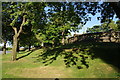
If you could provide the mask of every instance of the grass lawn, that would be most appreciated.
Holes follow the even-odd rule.
[[[116,78],[117,76],[117,69],[111,65],[106,63],[102,60],[98,58],[89,61],[90,63],[90,67],[88,68],[78,69],[74,66],[67,68],[66,67],[63,60],[62,56],[59,56],[53,63],[46,66],[43,65],[45,64],[40,61],[37,61],[36,63],[36,59],[35,57],[39,54],[41,54],[42,49],[37,49],[39,50],[34,51],[30,53],[31,52],[22,52],[18,54],[18,58],[19,57],[26,55],[26,56],[16,61],[11,61],[11,55],[10,53],[5,55],[3,55],[2,60],[2,77],[5,78]],[[27,55],[28,54],[30,55]]]

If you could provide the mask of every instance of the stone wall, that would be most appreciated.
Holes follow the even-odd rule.
[[[68,38],[68,42],[66,43],[70,43],[82,41],[95,42],[118,42],[116,43],[120,42],[120,31],[115,31],[117,32],[113,31],[107,31],[109,32],[104,32],[90,33],[82,34],[80,35],[76,34],[72,37]]]

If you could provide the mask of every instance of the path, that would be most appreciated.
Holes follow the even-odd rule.
[[[11,53],[13,51],[6,51],[6,53]],[[0,53],[1,55],[3,51],[0,51]]]

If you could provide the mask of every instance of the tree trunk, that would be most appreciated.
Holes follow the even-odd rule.
[[[22,31],[23,26],[26,20],[24,15],[23,18],[23,20],[21,26],[20,24],[20,28],[18,32],[16,27],[12,27],[15,33],[15,35],[13,37],[13,42],[12,55],[12,61],[15,61],[17,58],[17,51],[18,41],[19,39],[18,38],[20,34]]]
[[[18,42],[17,35],[14,35],[13,38],[13,42],[12,55],[12,61],[15,61],[17,58],[17,44]]]
[[[65,41],[64,34],[64,30],[62,33],[62,45],[65,45]]]
[[[18,39],[17,46],[17,52],[19,52],[19,41]]]
[[[6,43],[8,42],[4,41],[3,51],[3,55],[7,54],[6,53]]]

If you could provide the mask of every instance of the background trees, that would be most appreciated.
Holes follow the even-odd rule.
[[[1,8],[3,8],[2,21],[2,42],[4,43],[3,50],[3,54],[6,54],[6,45],[7,41],[8,41],[12,42],[13,31],[10,25],[9,25],[11,22],[11,20],[9,16],[10,16],[10,13],[7,13],[6,10],[5,10],[9,3],[5,3],[1,6],[4,6]]]
[[[110,22],[104,22],[103,24],[94,26],[92,28],[88,28],[87,31],[88,33],[101,32],[105,32],[110,30],[119,31],[120,30],[119,27],[119,20],[117,21],[116,22],[111,20]]]

